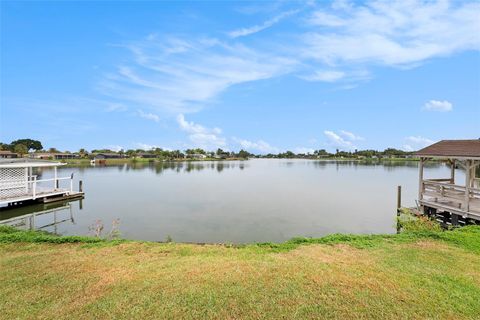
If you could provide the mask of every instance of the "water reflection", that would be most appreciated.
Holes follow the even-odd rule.
[[[396,168],[406,168],[404,167],[417,168],[418,166],[418,161],[404,160],[406,161],[398,160],[315,160],[311,161],[306,161],[306,164],[311,165],[317,168],[323,169],[334,165],[337,169],[342,168],[348,167],[353,168],[376,167],[385,168],[383,169],[390,170]],[[423,166],[426,168],[436,168],[446,166],[446,163],[442,162],[428,162]]]
[[[93,169],[102,170],[102,168],[117,168],[119,172],[138,171],[142,171],[142,170],[155,172],[156,174],[160,174],[171,171],[171,172],[182,173],[196,172],[206,170],[211,170],[219,172],[235,169],[243,170],[249,166],[248,161],[192,161],[170,162],[131,162],[119,164],[101,164],[94,165],[87,164],[78,166],[70,165],[65,166],[65,168],[76,168],[80,172],[90,171]]]
[[[72,207],[73,203],[67,202],[57,202],[57,203],[33,205],[13,209],[11,208],[2,208],[0,212],[0,225],[7,225],[24,230],[41,230],[50,232],[50,233],[59,235],[58,228],[61,224],[75,224],[74,214]],[[81,199],[78,207],[81,208]]]

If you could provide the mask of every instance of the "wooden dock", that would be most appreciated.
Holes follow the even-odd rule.
[[[7,206],[14,206],[32,203],[43,203],[73,199],[84,197],[82,181],[79,181],[79,190],[74,192],[73,183],[74,176],[73,173],[66,177],[58,177],[57,172],[57,167],[63,165],[62,163],[48,161],[28,159],[10,159],[0,161],[0,207]],[[46,179],[38,179],[34,170],[47,167],[53,168],[53,177]]]

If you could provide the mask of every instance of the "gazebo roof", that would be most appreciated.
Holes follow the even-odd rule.
[[[431,145],[424,148],[416,152],[415,155],[422,157],[443,158],[450,158],[473,159],[480,159],[480,139],[474,139],[470,140],[443,140]]]
[[[23,158],[13,158],[9,159],[0,159],[0,168],[18,168],[39,167],[54,167],[64,165],[64,163],[37,159]]]

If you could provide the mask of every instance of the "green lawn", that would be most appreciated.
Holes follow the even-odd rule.
[[[0,318],[7,319],[302,319],[334,318],[339,319],[474,319],[480,316],[480,226],[443,232],[419,230],[395,235],[361,236],[336,235],[318,239],[295,239],[286,243],[237,246],[178,244],[126,241],[109,241],[77,237],[58,237],[32,232],[22,232],[7,228],[0,228]]]

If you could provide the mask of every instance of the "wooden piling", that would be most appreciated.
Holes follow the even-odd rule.
[[[83,181],[81,180],[79,180],[79,192],[83,192]]]
[[[401,207],[401,187],[400,184],[397,188],[397,212]]]
[[[401,213],[400,209],[401,207],[401,186],[397,186],[397,226],[396,224],[397,233],[400,233],[401,231],[400,215]]]

